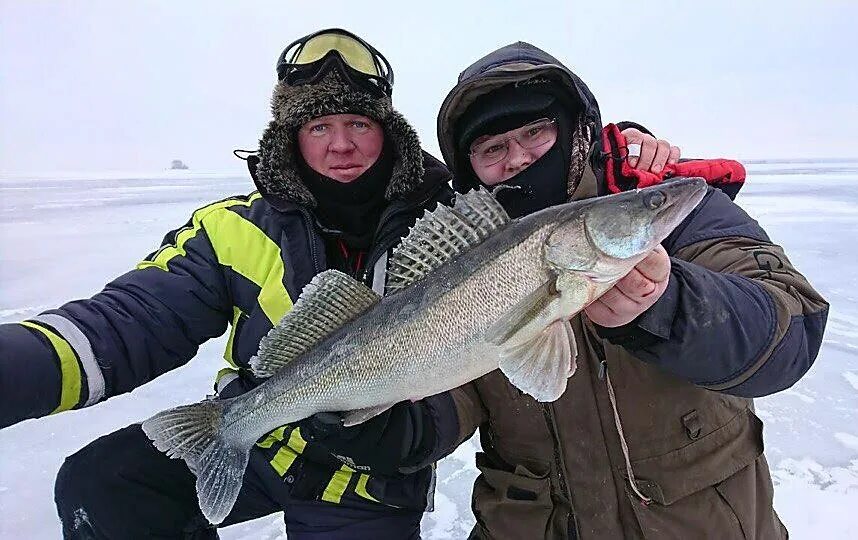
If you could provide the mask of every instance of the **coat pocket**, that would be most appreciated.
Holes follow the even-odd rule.
[[[645,540],[680,540],[693,539],[746,540],[741,525],[734,511],[719,495],[715,487],[710,486],[682,498],[669,505],[664,505],[657,502],[646,505],[627,489],[627,493]]]
[[[481,473],[474,486],[474,510],[477,522],[476,532],[479,538],[504,539],[544,538],[549,527],[553,507],[549,474],[547,465],[544,473],[538,473],[518,464],[513,471],[504,470],[494,466],[483,452],[477,454],[477,466]]]
[[[744,538],[757,540],[784,539],[788,537],[787,531],[772,507],[773,487],[765,458],[761,457],[752,464],[741,470],[726,480],[716,485],[715,489],[727,505],[732,509],[740,524],[744,534]]]
[[[759,477],[768,480],[768,472],[763,458],[762,423],[749,409],[741,412],[719,429],[681,448],[665,454],[632,462],[639,489],[653,501],[647,506],[629,491],[629,497],[645,539],[700,538],[737,539],[754,538],[776,538],[780,535],[756,535],[758,515],[746,512],[745,507],[759,508],[764,514],[767,508],[770,523],[774,514],[771,505],[771,492],[733,488],[739,478],[748,473],[752,483]],[[772,531],[772,526],[762,526],[765,530]],[[760,468],[755,467],[756,462],[762,463]]]

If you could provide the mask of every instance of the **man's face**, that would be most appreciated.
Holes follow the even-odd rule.
[[[311,120],[299,128],[298,135],[299,149],[306,163],[316,172],[342,183],[349,183],[356,179],[375,163],[382,151],[384,140],[384,132],[379,123],[365,116],[353,114],[336,114],[319,117]]]
[[[471,144],[469,157],[473,169],[479,179],[486,185],[491,186],[506,181],[525,169],[549,151],[557,140],[557,128],[556,121],[549,119],[540,119],[503,133],[490,136],[486,135],[479,137]]]

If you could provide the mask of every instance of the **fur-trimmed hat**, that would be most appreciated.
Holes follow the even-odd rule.
[[[395,110],[389,97],[376,98],[344,82],[338,74],[333,71],[318,83],[290,86],[281,81],[275,87],[272,99],[273,119],[264,132],[260,141],[256,183],[263,195],[288,200],[311,207],[317,206],[315,199],[300,177],[296,161],[297,143],[297,130],[307,122],[317,117],[334,114],[360,114],[376,120],[381,124],[395,154],[391,179],[386,189],[385,197],[390,200],[410,192],[420,184],[424,172],[419,139],[416,132],[401,114]]]

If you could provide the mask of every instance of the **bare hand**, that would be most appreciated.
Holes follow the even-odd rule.
[[[629,323],[653,305],[662,295],[667,287],[670,275],[671,262],[664,248],[660,245],[651,252],[608,291],[584,310],[591,321],[603,327],[617,327]]]
[[[630,166],[637,169],[651,172],[658,173],[663,169],[666,164],[670,164],[677,163],[680,157],[681,152],[679,147],[673,146],[667,141],[663,140],[658,140],[653,136],[646,134],[635,128],[628,128],[621,133],[625,136],[628,144],[641,144],[640,157],[630,155],[627,159]]]

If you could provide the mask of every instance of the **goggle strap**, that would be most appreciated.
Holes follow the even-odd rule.
[[[281,53],[278,59],[277,65],[278,77],[280,74],[281,66],[293,66],[297,65],[295,61],[306,43],[314,38],[327,33],[344,35],[354,40],[369,51],[379,75],[376,75],[387,81],[391,88],[394,83],[394,76],[392,68],[387,60],[378,50],[358,36],[345,30],[336,28],[319,31],[296,40],[289,44]],[[287,62],[286,60],[287,54],[298,45]]]

